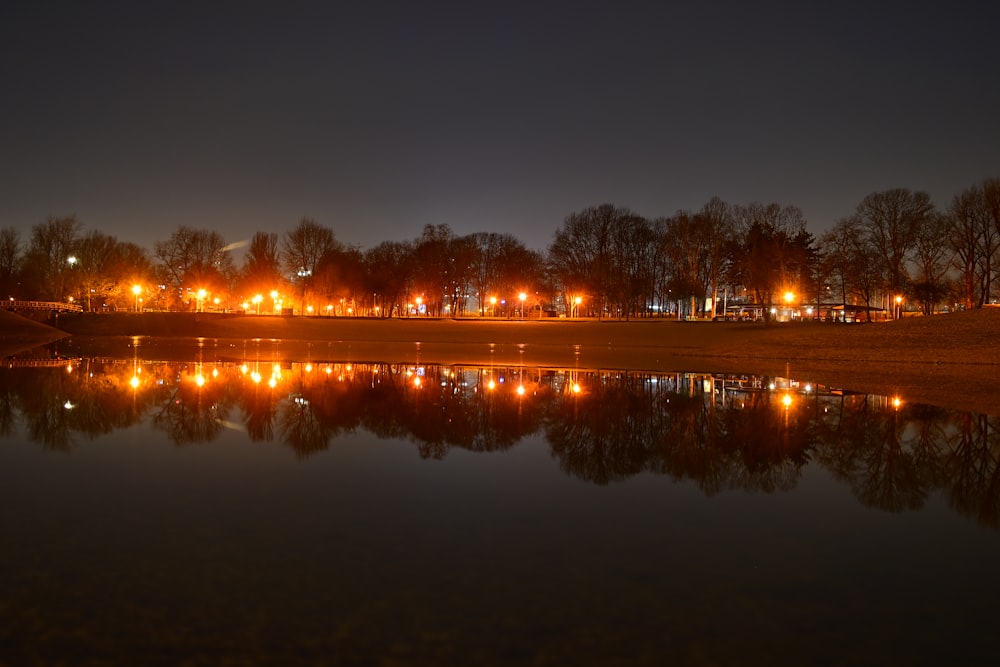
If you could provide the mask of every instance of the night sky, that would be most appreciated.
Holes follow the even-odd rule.
[[[817,235],[851,212],[866,194],[896,186],[928,191],[939,205],[986,177],[1000,176],[1000,5],[992,2],[795,3],[741,2],[143,2],[4,2],[0,11],[0,138],[0,227],[15,227],[26,241],[31,226],[53,215],[77,214],[86,231],[95,228],[150,248],[182,225],[219,231],[231,243],[263,230],[285,233],[307,214],[332,229],[342,242],[362,247],[417,237],[425,224],[448,224],[458,234],[486,231],[511,232],[532,248],[544,250],[568,213],[609,201],[651,218],[699,207],[715,194],[732,203],[771,201],[799,206]]]

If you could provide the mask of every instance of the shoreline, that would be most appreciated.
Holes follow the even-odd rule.
[[[166,349],[171,338],[211,338],[230,348],[258,339],[288,358],[322,354],[356,360],[461,364],[509,363],[541,366],[676,372],[742,373],[796,378],[846,390],[901,397],[905,401],[1000,415],[1000,307],[872,324],[785,323],[776,325],[658,319],[624,321],[610,320],[505,320],[408,318],[387,320],[231,315],[200,313],[87,314],[58,317],[59,330],[6,312],[0,320],[0,356],[11,356],[13,347],[24,350],[63,338],[73,347],[98,349],[113,342],[113,337],[147,336]]]

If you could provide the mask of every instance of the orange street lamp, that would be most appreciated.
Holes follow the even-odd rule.
[[[138,302],[139,304],[139,295],[141,292],[141,286],[137,284],[133,285],[132,289],[135,299],[135,312],[139,312]]]
[[[576,316],[579,316],[579,306],[580,306],[582,302],[582,298],[579,296],[577,296],[574,301],[574,307],[576,311]]]
[[[496,310],[497,298],[496,296],[492,296],[489,300],[491,305],[492,316],[496,318]]]
[[[260,305],[264,297],[260,294],[256,294],[251,301],[256,305],[256,314],[259,315],[260,313]]]
[[[521,310],[522,320],[525,316],[524,310],[524,306],[527,296],[525,292],[521,292],[518,297],[521,303]]]

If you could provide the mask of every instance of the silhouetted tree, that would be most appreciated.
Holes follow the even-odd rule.
[[[75,272],[76,262],[70,262],[71,257],[75,260],[75,248],[82,226],[74,214],[63,218],[50,217],[43,223],[36,224],[32,227],[30,240],[23,265],[24,276],[22,281],[27,296],[47,300],[61,301],[77,291]]]
[[[913,252],[920,229],[928,223],[934,210],[930,197],[926,192],[913,192],[906,189],[898,188],[870,194],[858,205],[854,215],[879,257],[887,296],[891,298],[904,292],[908,280],[907,261]]]

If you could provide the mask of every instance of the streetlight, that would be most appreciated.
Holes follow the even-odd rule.
[[[895,318],[900,320],[901,314],[901,306],[903,298],[900,294],[895,297],[895,312],[896,310]]]
[[[582,302],[582,298],[578,295],[574,300],[574,307],[576,311],[576,316],[579,316],[579,307]],[[572,308],[571,311],[571,317],[573,317],[572,312]]]
[[[132,289],[135,299],[135,312],[139,312],[139,305],[138,307],[139,299],[139,295],[141,292],[141,286],[137,284],[133,285]]]
[[[257,294],[253,297],[252,301],[256,306],[256,314],[259,315],[260,313],[260,304],[262,301],[263,297],[261,294]]]
[[[788,312],[788,320],[791,321],[792,317],[792,304],[796,295],[791,291],[786,291],[784,294],[784,298]]]
[[[199,289],[196,294],[197,300],[196,310],[204,312],[204,300],[207,295],[206,289]]]
[[[524,306],[525,302],[527,298],[526,292],[521,292],[518,297],[521,303],[521,311],[522,319],[525,319]]]
[[[496,296],[492,296],[489,300],[491,305],[491,312],[493,317],[495,318],[496,316],[496,310],[497,298]]]

